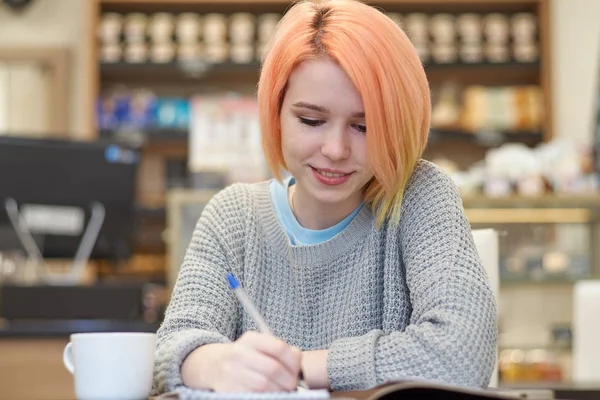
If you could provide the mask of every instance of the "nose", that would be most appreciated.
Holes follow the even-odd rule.
[[[345,159],[349,157],[350,150],[349,141],[349,134],[344,127],[336,127],[331,129],[326,133],[324,141],[321,147],[321,153],[326,157],[333,161],[337,161]]]

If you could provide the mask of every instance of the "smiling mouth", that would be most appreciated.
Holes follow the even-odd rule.
[[[348,176],[352,173],[346,173],[337,171],[335,172],[328,170],[324,170],[316,168],[311,166],[311,168],[319,174],[325,177],[332,178],[338,178]]]

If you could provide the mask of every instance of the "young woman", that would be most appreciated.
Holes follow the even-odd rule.
[[[255,184],[235,184],[218,193],[205,208],[195,230],[158,337],[155,371],[155,392],[173,391],[181,386],[218,391],[288,391],[296,388],[301,370],[309,387],[336,390],[364,389],[396,379],[424,379],[465,386],[487,386],[494,365],[497,341],[496,306],[455,186],[441,170],[420,158],[427,143],[430,117],[429,85],[417,54],[405,34],[379,10],[353,0],[299,2],[288,11],[281,22],[263,64],[258,89],[258,98],[265,154],[276,180]],[[228,286],[226,274],[235,273],[275,335],[261,333]],[[292,178],[281,181],[281,170],[287,170]]]

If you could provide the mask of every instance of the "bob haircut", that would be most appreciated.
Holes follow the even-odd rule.
[[[377,226],[381,226],[387,218],[394,224],[399,222],[404,191],[417,162],[426,148],[430,122],[431,108],[429,87],[425,72],[416,50],[404,32],[388,17],[380,11],[356,0],[304,0],[293,5],[281,20],[264,58],[258,85],[258,104],[264,154],[273,175],[281,181],[281,168],[286,169],[282,151],[280,113],[289,77],[297,65],[304,61],[327,57],[338,64],[346,73],[361,95],[365,109],[367,132],[366,136],[368,160],[375,177],[364,187],[363,199],[376,214]]]

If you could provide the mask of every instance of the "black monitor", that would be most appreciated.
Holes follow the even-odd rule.
[[[0,136],[0,251],[16,247],[23,250],[5,207],[7,201],[16,203],[41,251],[44,258],[74,258],[86,227],[89,223],[93,204],[98,203],[105,207],[104,219],[90,258],[97,259],[121,260],[130,257],[135,220],[135,184],[139,155],[136,150],[123,145],[104,141],[82,142],[65,140],[29,139]]]

